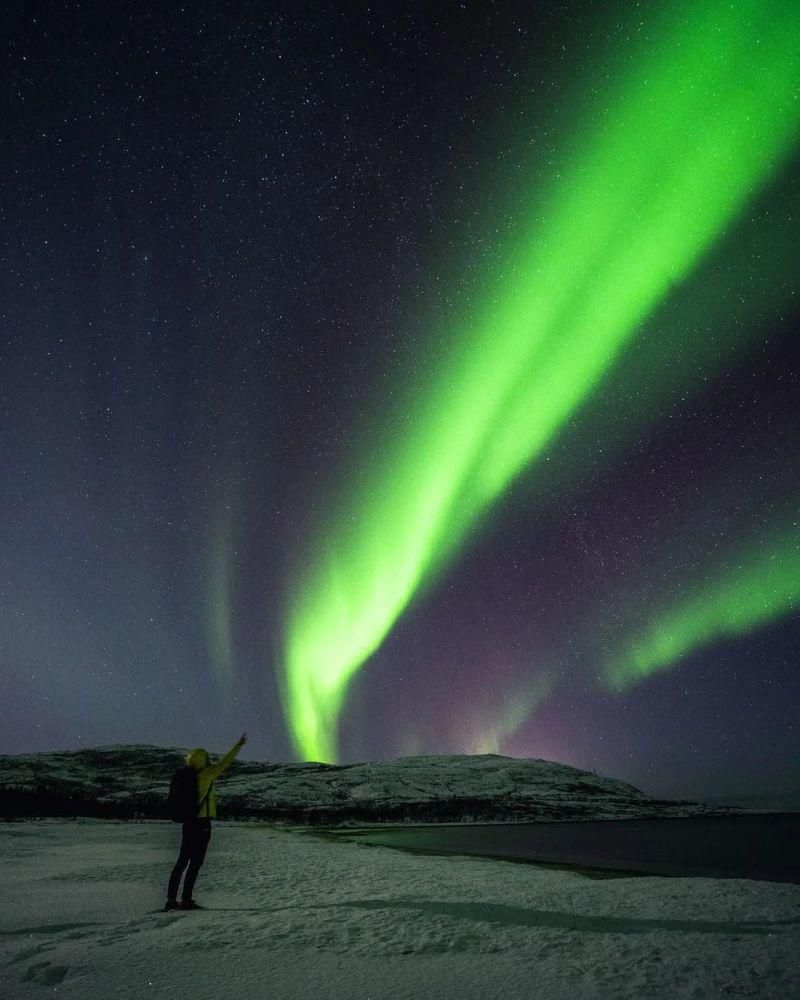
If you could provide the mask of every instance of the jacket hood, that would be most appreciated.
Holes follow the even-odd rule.
[[[187,765],[197,770],[201,770],[208,766],[209,761],[207,751],[203,748],[195,748],[187,754],[185,760]]]

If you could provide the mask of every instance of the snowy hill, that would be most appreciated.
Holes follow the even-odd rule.
[[[692,815],[727,811],[690,803],[650,799],[631,785],[555,762],[488,755],[409,757],[389,761],[340,765],[238,761],[217,781],[220,818],[258,818],[310,823],[433,821],[437,822],[591,819]],[[183,760],[184,750],[137,745],[0,757],[0,817],[71,815],[154,818],[164,817],[164,804],[170,777]]]

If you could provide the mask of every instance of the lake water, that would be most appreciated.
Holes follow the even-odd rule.
[[[335,836],[368,844],[429,853],[464,854],[577,867],[608,875],[637,873],[676,876],[743,878],[800,883],[800,813],[788,813],[668,819],[543,823],[438,825],[363,828],[337,832]]]

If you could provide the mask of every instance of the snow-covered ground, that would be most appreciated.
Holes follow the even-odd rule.
[[[178,847],[179,827],[166,823],[83,822],[41,821],[0,825],[0,997],[19,1000],[48,995],[84,1000],[170,996],[212,1000],[260,998],[354,1000],[385,998],[503,998],[625,998],[800,997],[800,886],[731,880],[641,878],[596,880],[571,872],[465,857],[426,857],[348,843],[331,843],[310,835],[250,824],[218,823],[195,893],[208,910],[163,914],[164,887]]]

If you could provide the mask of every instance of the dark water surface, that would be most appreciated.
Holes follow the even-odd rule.
[[[568,866],[612,874],[643,873],[660,875],[741,878],[800,883],[800,813],[769,814],[616,821],[499,824],[430,825],[352,829],[334,834],[361,843],[431,853],[465,854]]]

